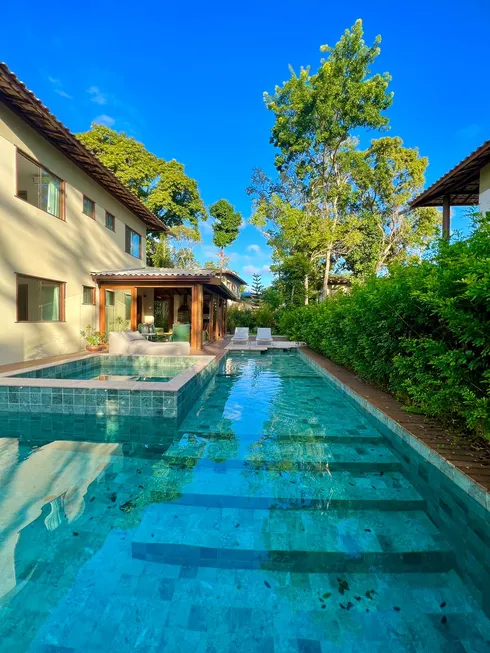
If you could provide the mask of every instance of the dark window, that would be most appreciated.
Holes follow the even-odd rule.
[[[131,310],[132,298],[130,294],[126,294],[125,297],[125,317],[126,321],[131,319]]]
[[[83,286],[83,304],[95,305],[95,287],[87,286]]]
[[[63,219],[63,191],[64,182],[38,164],[19,152],[17,152],[17,197],[42,210],[56,217]]]
[[[137,258],[142,258],[142,254],[141,247],[142,239],[141,235],[126,226],[126,252]]]
[[[106,291],[106,300],[105,302],[106,306],[113,306],[115,305],[115,301],[114,292],[112,291]]]
[[[21,322],[60,321],[64,320],[64,283],[62,282],[37,278],[21,275],[17,275],[17,321]]]
[[[90,199],[84,195],[83,198],[83,213],[88,216],[94,219],[95,219],[95,202],[94,202]]]
[[[108,212],[106,212],[106,227],[111,230],[115,232],[115,217],[111,214]]]

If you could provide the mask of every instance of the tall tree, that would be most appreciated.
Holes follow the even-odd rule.
[[[261,274],[257,273],[253,273],[253,279],[251,289],[251,293],[253,301],[257,306],[260,303],[264,289],[262,282]]]
[[[221,272],[224,267],[224,249],[235,241],[239,233],[240,226],[243,219],[241,213],[235,210],[235,208],[227,199],[220,199],[209,208],[210,215],[214,218],[213,227],[214,234],[213,237],[213,242],[215,246],[220,248],[220,263],[219,265]]]
[[[352,158],[352,177],[356,190],[354,209],[359,218],[358,228],[362,236],[360,246],[346,255],[346,263],[358,271],[379,273],[383,267],[396,260],[400,261],[419,256],[439,232],[440,213],[434,206],[412,210],[409,203],[423,188],[428,159],[421,156],[416,148],[405,148],[401,138],[384,137],[371,142],[371,146],[364,151],[356,151]]]
[[[199,220],[207,219],[207,212],[199,192],[197,182],[186,175],[182,164],[174,160],[167,161],[148,151],[142,143],[122,132],[118,132],[105,126],[93,123],[89,131],[77,134],[77,138],[100,159],[102,163],[112,171],[120,181],[132,191],[150,210],[170,227],[191,226],[199,234],[198,228]],[[156,265],[161,260],[169,261],[162,255],[165,245],[159,236],[149,233],[147,251],[150,264]],[[153,260],[153,253],[157,251],[157,259]]]
[[[277,86],[273,95],[265,94],[266,107],[276,115],[270,142],[279,149],[275,162],[278,172],[292,168],[297,179],[301,180],[305,187],[309,203],[315,208],[309,214],[317,212],[325,224],[326,244],[323,285],[323,294],[328,295],[328,282],[337,244],[344,246],[343,236],[350,231],[342,228],[346,198],[350,192],[345,169],[346,158],[345,147],[353,133],[361,128],[370,129],[382,129],[388,125],[388,118],[382,114],[392,103],[392,94],[387,91],[390,77],[387,73],[370,76],[370,68],[380,51],[381,38],[377,36],[372,46],[367,46],[363,39],[362,21],[358,20],[350,30],[346,30],[334,48],[326,45],[320,49],[328,55],[321,62],[318,71],[312,75],[309,68],[301,68],[298,75],[290,68],[291,76],[281,87]]]

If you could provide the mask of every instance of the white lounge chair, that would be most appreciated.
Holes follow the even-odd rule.
[[[167,356],[186,356],[190,355],[190,344],[187,342],[151,342],[138,332],[127,331],[121,332],[113,332],[109,333],[109,353],[119,355],[144,355]]]
[[[256,343],[262,345],[271,345],[273,341],[271,332],[271,328],[257,328]]]
[[[249,327],[236,327],[234,335],[232,337],[231,344],[248,344],[249,338]]]

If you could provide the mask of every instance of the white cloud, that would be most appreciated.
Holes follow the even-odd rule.
[[[244,273],[249,275],[258,274],[268,274],[272,271],[271,270],[269,265],[263,265],[262,267],[258,267],[253,265],[248,265],[243,267],[243,271]]]
[[[62,97],[69,99],[72,99],[72,96],[67,93],[61,89],[55,89],[55,92]]]
[[[62,97],[69,99],[72,99],[72,96],[62,89],[62,83],[60,79],[49,76],[48,75],[48,79],[53,86],[55,87],[54,89],[55,93],[56,93]]]
[[[199,226],[201,232],[204,233],[209,233],[207,234],[213,233],[213,231],[212,222],[208,221],[200,221]]]
[[[254,253],[257,255],[259,255],[263,252],[258,244],[252,244],[247,247],[247,251]]]
[[[115,122],[114,118],[106,114],[102,114],[94,118],[93,122],[109,127],[113,126]]]
[[[246,228],[248,223],[247,222],[245,219],[243,219],[240,225],[239,230],[241,231]]]
[[[87,93],[91,96],[90,100],[95,103],[102,105],[107,104],[108,98],[107,94],[101,92],[97,86],[92,86],[87,89]]]

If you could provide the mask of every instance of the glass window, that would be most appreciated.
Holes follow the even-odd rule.
[[[106,227],[111,230],[115,232],[115,217],[111,214],[107,212],[106,213]]]
[[[83,198],[83,213],[88,216],[94,219],[95,219],[95,202],[94,202],[90,199],[84,195]]]
[[[114,291],[106,291],[106,303],[105,301],[106,306],[114,306]]]
[[[87,304],[94,305],[95,303],[95,287],[87,286],[83,286],[83,304]]]
[[[141,245],[142,239],[140,234],[137,233],[131,229],[126,225],[126,252],[137,258],[142,258]]]
[[[37,207],[54,216],[63,219],[62,210],[63,181],[46,170],[19,152],[17,152],[17,196],[32,205]]]
[[[24,276],[22,275],[17,275],[17,321],[37,322],[42,321],[60,321],[64,319],[64,284],[60,282]]]
[[[132,299],[131,294],[126,294],[125,297],[125,319],[127,320],[131,320],[131,311]]]

